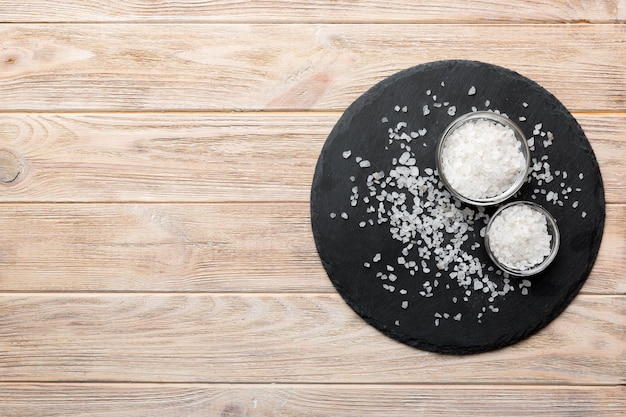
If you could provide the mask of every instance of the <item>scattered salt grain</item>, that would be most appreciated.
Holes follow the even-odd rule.
[[[402,112],[406,113],[408,110],[407,106],[403,106],[401,110]]]
[[[359,162],[359,166],[362,168],[367,168],[371,166],[371,163],[367,160],[363,160]]]
[[[351,155],[351,151],[349,150],[347,150],[343,152],[343,155],[342,153],[344,159],[348,159]]]
[[[471,86],[469,90],[468,91],[468,95],[471,96],[476,94],[476,90],[475,86]]]
[[[342,218],[344,219],[348,219],[349,216],[348,215],[346,212],[342,212],[341,215]]]
[[[522,104],[523,107],[527,108],[528,107],[528,103],[524,102]]]
[[[488,107],[490,106],[490,100],[486,100],[484,104],[487,108]]]
[[[587,215],[588,214],[584,211],[582,211],[581,216],[583,218],[585,218]]]
[[[447,112],[449,116],[454,116],[456,113],[456,107],[454,106],[450,106],[452,107],[449,107]]]
[[[332,212],[330,214],[330,218],[332,219],[336,218],[336,213]]]
[[[523,121],[522,122],[527,120],[526,117],[522,116],[521,115],[518,119],[519,121]]]
[[[382,254],[379,253],[375,254],[375,255],[372,260],[374,261],[372,262],[376,262],[375,263],[380,261],[381,259],[381,255]]]

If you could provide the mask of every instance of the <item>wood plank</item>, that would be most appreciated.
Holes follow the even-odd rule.
[[[433,22],[441,23],[458,22],[575,22],[580,21],[603,22],[617,20],[623,3],[618,0],[578,0],[574,1],[558,0],[536,0],[508,6],[496,0],[476,0],[470,4],[462,0],[451,0],[441,3],[424,0],[392,0],[388,1],[346,0],[314,0],[310,1],[272,0],[259,0],[252,2],[236,2],[225,0],[165,3],[161,2],[152,2],[112,0],[108,1],[64,0],[51,3],[44,0],[35,0],[24,2],[13,0],[0,0],[0,22],[121,22],[125,21],[146,22],[154,21],[265,22]]]
[[[284,203],[280,204],[107,204],[4,204],[0,219],[0,291],[32,291],[37,292],[60,291],[241,292],[335,292],[318,258],[311,232],[308,203]],[[609,205],[604,237],[598,260],[583,289],[584,294],[622,294],[626,292],[626,281],[622,279],[626,264],[626,205]]]
[[[179,384],[175,385],[151,384],[64,384],[0,384],[0,406],[5,417],[74,416],[135,416],[158,415],[163,417],[174,416],[213,416],[232,417],[255,416],[290,416],[315,417],[331,415],[337,417],[359,416],[366,417],[398,415],[411,415],[442,416],[460,415],[525,417],[531,415],[567,416],[578,415],[599,417],[623,415],[626,411],[625,387],[529,386],[488,386],[478,387],[453,385],[447,386],[417,385],[360,386],[348,385],[210,385]]]
[[[481,384],[511,383],[599,385],[624,384],[626,375],[624,349],[626,298],[622,296],[579,296],[560,317],[538,334],[514,346],[486,354],[461,357],[434,354],[417,350],[391,340],[358,318],[337,295],[149,295],[145,294],[37,295],[0,295],[0,382],[88,381],[141,382],[267,383],[271,382]]]
[[[2,202],[37,202],[178,201],[208,202],[241,201],[308,201],[315,164],[326,137],[339,117],[340,113],[219,113],[71,114],[0,114],[0,186]],[[575,114],[591,142],[601,167],[608,202],[626,203],[626,113],[610,114]]]
[[[509,67],[538,82],[558,97],[570,110],[623,110],[626,102],[626,82],[623,65],[626,60],[626,26],[620,24],[524,25],[320,24],[253,25],[249,24],[153,24],[135,25],[113,24],[83,25],[60,24],[16,25],[7,24],[0,27],[0,110],[64,111],[231,110],[296,109],[343,110],[357,97],[383,78],[418,63],[451,58],[480,60]]]

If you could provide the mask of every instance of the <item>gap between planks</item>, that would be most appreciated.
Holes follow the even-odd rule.
[[[425,383],[397,382],[382,383],[354,382],[349,383],[341,382],[275,382],[210,382],[196,381],[192,382],[180,381],[165,382],[156,380],[135,382],[131,380],[125,381],[93,380],[76,381],[72,380],[45,381],[11,380],[0,380],[0,388],[5,385],[44,385],[58,385],[93,386],[98,385],[116,387],[126,386],[139,387],[161,387],[166,386],[191,387],[209,387],[222,388],[247,386],[256,387],[286,388],[295,386],[303,388],[316,388],[328,386],[339,388],[361,387],[366,388],[378,388],[382,389],[396,387],[409,388],[407,387],[435,389],[439,388],[444,389],[487,389],[491,390],[495,388],[506,390],[512,390],[523,389],[534,390],[538,388],[557,389],[561,387],[576,388],[617,388],[624,387],[624,384],[605,384],[599,383],[595,384],[583,383],[549,383],[509,382],[505,384],[497,383],[470,383],[443,382]]]

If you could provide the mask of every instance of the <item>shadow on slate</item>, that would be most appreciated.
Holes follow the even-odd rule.
[[[527,338],[555,319],[575,297],[587,278],[598,254],[605,220],[604,190],[598,165],[590,145],[577,121],[554,96],[536,83],[508,69],[475,61],[452,60],[427,63],[400,72],[380,82],[356,100],[342,115],[325,142],[315,170],[311,193],[311,223],[317,250],[329,278],[346,303],[367,322],[391,338],[420,349],[447,354],[467,354],[495,350]],[[509,278],[516,289],[493,302],[500,311],[494,313],[487,308],[479,322],[477,317],[489,303],[489,295],[476,290],[463,302],[464,291],[443,271],[432,297],[419,296],[425,282],[433,283],[437,269],[433,264],[426,274],[422,268],[412,277],[405,268],[396,268],[395,287],[408,290],[406,295],[384,289],[376,273],[391,261],[394,265],[404,245],[391,237],[388,222],[362,228],[358,223],[373,218],[362,199],[367,193],[366,179],[369,174],[381,170],[388,174],[393,160],[403,153],[397,143],[389,144],[389,127],[394,128],[399,121],[407,121],[407,130],[426,129],[426,134],[412,141],[411,148],[420,171],[435,167],[436,141],[453,118],[474,110],[498,109],[517,123],[528,138],[535,136],[535,150],[530,153],[537,161],[547,154],[552,173],[566,171],[567,178],[558,177],[548,184],[540,184],[532,177],[512,200],[534,201],[544,206],[556,218],[561,234],[561,247],[553,264],[544,272],[530,278],[531,286],[527,295],[522,294],[517,277]],[[470,233],[466,246],[478,241],[482,245],[474,252],[486,269],[493,265],[483,247],[480,226]],[[546,201],[546,195],[536,193],[536,200],[531,199],[535,189],[558,192],[567,187],[573,188],[562,206]],[[542,146],[544,138],[532,133],[540,122],[542,132],[552,131],[554,139],[549,147]],[[361,194],[355,207],[349,203],[355,185]],[[451,316],[434,325],[434,314],[447,312]],[[422,263],[415,247],[406,259]],[[372,166],[363,168],[354,160],[358,156],[369,161]],[[501,288],[503,277],[489,271],[489,276]],[[374,265],[371,258],[378,252],[382,260]],[[456,321],[450,317],[462,313],[462,320]],[[428,105],[430,114],[424,116],[423,105]],[[351,150],[350,158],[344,158],[343,151]],[[442,104],[438,109],[433,96]],[[347,220],[341,217],[341,212],[349,215]],[[486,210],[491,215],[497,206]]]

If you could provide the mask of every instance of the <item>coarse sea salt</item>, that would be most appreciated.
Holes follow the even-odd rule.
[[[521,145],[511,128],[495,121],[480,118],[465,122],[453,131],[446,139],[442,147],[441,162],[441,169],[452,188],[465,197],[473,199],[481,199],[497,196],[507,191],[515,182],[520,172],[525,170],[526,161],[521,149]]]
[[[414,149],[432,139],[425,128],[403,121],[391,123],[386,117],[380,119],[382,124],[389,123],[385,128],[388,132],[384,149],[395,153],[390,167],[383,170],[374,170],[368,161],[370,155],[357,156],[350,152],[347,159],[352,157],[367,178],[364,185],[359,180],[350,195],[350,205],[361,212],[350,212],[350,218],[359,228],[376,227],[386,224],[390,237],[401,245],[401,255],[383,261],[381,254],[373,252],[363,261],[363,267],[378,280],[387,294],[395,293],[396,306],[406,310],[419,308],[420,304],[407,301],[409,294],[427,299],[433,297],[450,297],[453,303],[468,306],[472,310],[482,307],[482,312],[474,311],[468,314],[449,311],[435,318],[435,327],[448,318],[459,321],[474,320],[481,324],[485,315],[499,312],[498,303],[505,300],[508,293],[519,291],[508,279],[508,274],[482,263],[478,249],[482,246],[468,241],[473,236],[484,236],[489,217],[482,208],[464,206],[447,191],[436,169],[418,164]],[[553,180],[546,154],[540,161],[535,159],[529,182],[535,182],[537,194],[542,181],[547,183]],[[416,113],[426,116],[430,113],[449,112],[454,103],[438,102],[434,95],[432,106],[418,107]],[[518,152],[522,157],[523,169],[526,170],[526,162],[515,133],[511,130]],[[348,220],[348,213],[338,210],[330,216]],[[520,287],[519,293],[524,296],[529,295],[529,286]],[[487,119],[481,119],[504,128],[508,126]],[[404,108],[399,105],[395,112],[404,114]],[[420,290],[414,288],[411,280],[416,280]],[[353,184],[357,177],[351,176],[350,180]],[[474,105],[471,111],[478,111]]]
[[[510,268],[521,271],[527,270],[539,264],[550,255],[552,237],[548,230],[546,217],[540,212],[526,205],[514,205],[504,209],[493,219],[487,234],[492,253],[499,262]]]

